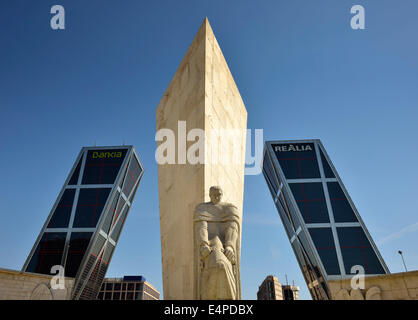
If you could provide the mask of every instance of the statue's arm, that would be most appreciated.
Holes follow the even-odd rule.
[[[233,263],[235,263],[236,257],[236,246],[238,235],[238,224],[234,221],[230,221],[227,225],[225,229],[225,254],[229,260]]]
[[[197,221],[195,226],[196,230],[197,240],[199,248],[199,251],[202,257],[202,258],[206,258],[210,253],[211,251],[208,238],[208,225],[206,221]]]
[[[206,221],[197,221],[196,224],[196,233],[198,237],[198,241],[200,245],[207,244],[209,245],[208,236],[208,225]]]

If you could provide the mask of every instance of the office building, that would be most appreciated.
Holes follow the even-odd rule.
[[[293,285],[282,285],[283,299],[284,300],[299,300],[299,296],[298,293],[300,290],[301,289],[297,286]]]
[[[66,277],[75,278],[72,299],[82,299],[91,300],[96,298],[104,278],[143,173],[143,167],[136,152],[132,146],[118,146],[114,147],[86,147],[81,150],[35,243],[21,271],[49,275],[57,273],[50,269],[54,266],[63,266]]]
[[[298,292],[300,288],[294,285],[283,285],[279,282],[278,278],[272,275],[268,275],[259,287],[257,294],[257,300],[299,300]]]
[[[97,299],[100,300],[159,300],[161,294],[142,276],[125,276],[122,278],[106,278],[103,282],[102,286]]]
[[[313,299],[332,299],[327,285],[328,281],[350,278],[360,270],[367,276],[386,275],[389,271],[330,159],[322,144],[319,140],[300,140],[298,141],[270,141],[265,144],[263,164],[263,173],[266,181],[303,274]]]
[[[283,300],[283,295],[282,286],[278,280],[278,278],[274,276],[270,275],[266,277],[266,278],[263,282],[259,287],[259,289],[257,293],[257,300]]]

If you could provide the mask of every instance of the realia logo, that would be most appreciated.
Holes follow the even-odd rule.
[[[311,145],[295,145],[289,144],[291,145],[286,145],[276,146],[275,149],[276,152],[293,152],[300,151],[298,152],[307,151],[313,151]]]

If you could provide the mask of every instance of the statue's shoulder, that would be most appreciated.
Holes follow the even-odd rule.
[[[214,205],[210,202],[203,202],[205,203],[201,203],[196,206],[196,208],[207,208],[209,206]]]
[[[234,210],[235,210],[239,209],[234,205],[230,203],[222,203],[222,207]]]
[[[198,212],[206,211],[212,204],[209,202],[204,202],[206,203],[201,203],[196,206],[195,209],[195,213],[200,213]]]

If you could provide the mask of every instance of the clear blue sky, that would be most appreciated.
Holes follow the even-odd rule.
[[[14,269],[21,268],[81,147],[95,144],[102,145],[133,144],[139,153],[146,170],[108,272],[107,277],[141,273],[162,292],[158,200],[157,165],[154,159],[155,109],[205,16],[209,19],[247,108],[249,128],[263,128],[265,140],[321,138],[391,272],[402,272],[403,266],[397,250],[403,249],[408,269],[418,268],[418,126],[418,4],[416,0],[386,1],[305,0],[169,1],[88,1],[82,0],[40,1],[2,0],[0,4],[0,129],[1,145],[0,168],[0,267]],[[242,275],[243,299],[255,299],[258,286],[267,275],[274,274],[285,283],[285,274],[301,288],[301,298],[310,299],[309,294],[263,177],[246,176],[243,222],[242,253]],[[66,30],[54,31],[50,28],[50,7],[60,3],[66,8]],[[355,31],[350,28],[350,7],[360,3],[366,8],[366,30]]]

